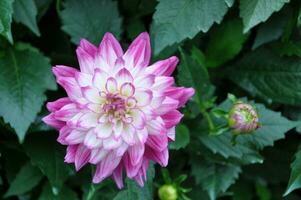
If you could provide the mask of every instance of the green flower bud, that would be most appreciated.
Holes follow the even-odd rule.
[[[159,189],[158,194],[160,199],[163,200],[176,200],[178,197],[177,190],[174,186],[169,184],[166,184],[162,186]]]
[[[233,132],[233,133],[237,134],[244,133],[250,133],[256,130],[259,126],[259,121],[257,112],[253,106],[249,104],[247,104],[239,101],[233,105],[229,113],[228,123],[230,128],[232,128]]]

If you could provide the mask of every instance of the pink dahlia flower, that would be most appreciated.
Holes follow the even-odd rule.
[[[143,186],[150,159],[164,167],[168,164],[168,142],[175,139],[175,127],[183,116],[177,109],[185,104],[194,93],[193,88],[175,87],[174,79],[171,75],[179,60],[175,57],[157,62],[149,66],[151,51],[149,35],[145,32],[139,35],[124,53],[119,43],[112,34],[106,33],[98,48],[82,38],[76,51],[80,67],[80,71],[74,68],[60,65],[53,67],[53,71],[59,84],[66,90],[68,96],[46,104],[51,113],[42,120],[59,130],[58,142],[68,146],[64,162],[75,163],[75,169],[79,170],[88,163],[96,165],[96,171],[93,179],[93,183],[98,183],[111,175],[119,188],[123,188],[123,170],[128,177],[136,180],[139,185]]]

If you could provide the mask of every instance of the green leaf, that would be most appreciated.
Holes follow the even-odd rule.
[[[65,9],[61,13],[62,22],[63,24],[62,29],[71,36],[71,41],[76,44],[78,44],[81,38],[85,38],[95,44],[99,44],[105,32],[111,32],[117,37],[119,37],[122,31],[121,28],[121,23],[122,21],[119,15],[117,4],[118,3],[110,0],[101,0],[103,1],[95,0],[87,0],[83,1],[73,0],[67,0],[64,5]]]
[[[190,139],[189,130],[184,124],[179,124],[181,125],[177,125],[176,130],[176,136],[175,141],[170,144],[170,149],[180,150],[178,149],[182,148],[185,148],[189,143]]]
[[[300,149],[296,152],[295,159],[292,163],[291,166],[291,172],[288,185],[286,191],[284,195],[285,196],[289,194],[296,189],[301,188],[301,148],[298,148]]]
[[[261,181],[258,181],[255,186],[257,195],[259,199],[260,200],[270,200],[272,199],[272,195],[270,190],[268,188],[266,183],[265,182],[261,183]]]
[[[56,195],[53,192],[51,187],[49,183],[46,183],[43,188],[42,192],[39,197],[39,200],[76,200],[78,199],[77,195],[73,190],[66,186],[64,186],[60,192]]]
[[[285,3],[289,2],[289,0],[251,0],[253,1],[247,0],[240,0],[240,16],[242,17],[244,26],[244,32],[248,31],[253,27],[262,22],[266,21],[272,14],[273,13],[278,11],[282,8]]]
[[[9,197],[10,196],[24,194],[24,193],[29,191],[36,186],[40,182],[43,177],[43,175],[38,168],[35,167],[29,162],[25,164],[17,174],[15,178],[10,185],[9,189],[8,190],[5,194],[5,197]]]
[[[16,22],[24,24],[26,26],[33,32],[38,36],[40,36],[39,27],[38,29],[36,17],[37,15],[37,8],[34,0],[15,0],[13,7],[14,8],[14,12],[13,17]]]
[[[0,34],[4,36],[10,43],[13,43],[13,40],[11,32],[11,26],[13,10],[13,1],[15,0],[1,0],[0,3]]]
[[[269,42],[279,39],[284,32],[284,30],[288,20],[289,20],[290,14],[287,14],[292,10],[285,10],[285,9],[283,10],[288,12],[280,12],[278,13],[274,16],[270,18],[269,19],[266,23],[261,24],[258,29],[254,43],[252,47],[252,49],[255,49],[260,46]]]
[[[0,61],[0,105],[0,114],[4,119],[7,122],[14,128],[20,141],[22,142],[28,128],[35,118],[41,107],[46,99],[44,92],[49,89],[53,90],[56,89],[56,85],[50,69],[49,59],[41,54],[38,50],[26,44],[18,45],[13,48],[10,47],[5,50]]]
[[[208,72],[204,65],[202,65],[198,62],[197,62],[189,56],[185,54],[185,53],[181,51],[181,63],[178,67],[178,72],[177,79],[179,84],[186,87],[193,87],[196,91],[196,95],[198,99],[199,102],[203,102],[203,91],[207,91],[206,90],[209,86],[209,77]]]
[[[242,48],[244,43],[248,37],[248,34],[243,34],[243,26],[241,21],[237,19],[227,21],[219,26],[214,30],[210,36],[209,41],[207,45],[208,46],[205,52],[206,62],[206,67],[216,67],[221,65],[233,58],[239,53]]]
[[[69,166],[64,163],[64,151],[61,145],[56,142],[56,135],[52,134],[49,132],[42,132],[34,134],[26,140],[24,145],[26,152],[30,158],[33,165],[37,166],[42,172],[49,180],[54,191],[60,191],[61,188],[64,182],[72,172]]]
[[[253,133],[241,135],[237,137],[236,145],[232,145],[232,133],[228,132],[222,134],[218,136],[209,136],[206,134],[200,135],[200,139],[203,144],[213,152],[221,155],[226,158],[232,157],[240,160],[244,163],[253,163],[262,162],[262,159],[257,151],[262,149],[267,146],[273,146],[274,142],[285,137],[285,133],[296,126],[297,123],[290,121],[282,116],[280,113],[268,109],[262,104],[254,104],[254,102],[249,102],[247,103],[253,104],[257,110],[259,116],[260,128],[253,132]],[[232,103],[228,100],[227,100],[218,107],[227,111],[230,110]],[[223,122],[218,123],[224,124],[228,122],[224,119]],[[248,102],[246,100],[247,99],[242,99],[243,102]]]
[[[262,48],[247,54],[231,68],[228,72],[228,77],[237,84],[241,87],[246,90],[253,95],[259,96],[269,101],[271,101],[288,104],[299,104],[301,100],[301,94],[300,90],[301,86],[301,60],[297,58],[280,57],[274,53],[270,50]]]
[[[272,47],[274,50],[274,51],[278,53],[282,56],[299,56],[297,57],[301,58],[301,41],[289,41],[291,40],[284,42],[278,42],[273,44]]]
[[[197,184],[201,184],[202,188],[207,192],[211,200],[215,200],[219,195],[221,193],[226,191],[236,180],[241,172],[241,168],[238,166],[230,164],[223,164],[215,163],[205,160],[198,160],[194,159],[196,160],[192,160],[192,174],[195,178]]]
[[[151,163],[147,171],[147,181],[143,187],[138,186],[136,182],[132,180],[127,179],[126,182],[126,189],[123,190],[118,193],[114,199],[115,200],[153,200],[153,180],[155,175],[155,171],[153,163],[152,165]]]
[[[151,33],[155,55],[159,54],[163,49],[176,43],[180,43],[187,38],[192,38],[201,31],[206,33],[215,22],[220,23],[228,9],[228,6],[232,5],[231,1],[219,0],[176,0],[172,1],[166,0],[160,0],[156,8],[156,11],[153,17],[153,21],[151,27]]]

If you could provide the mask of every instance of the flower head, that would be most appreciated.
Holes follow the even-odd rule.
[[[232,128],[234,133],[238,134],[241,133],[250,133],[257,129],[259,127],[258,116],[257,112],[256,111],[252,105],[244,103],[243,103],[239,101],[234,104],[229,113],[229,117],[228,121],[230,128]]]
[[[166,185],[161,186],[158,191],[158,195],[160,199],[161,200],[177,200],[178,196],[177,192],[177,188],[173,185],[169,184],[164,184]]]
[[[98,183],[111,175],[119,188],[123,188],[123,170],[129,178],[133,178],[143,187],[150,159],[164,167],[168,162],[168,142],[175,139],[175,127],[183,116],[177,109],[185,104],[194,93],[193,88],[175,87],[174,80],[171,76],[178,62],[177,58],[173,56],[165,60],[159,61],[149,66],[151,52],[149,36],[147,33],[142,33],[138,36],[124,53],[119,43],[112,34],[106,33],[98,48],[82,38],[76,51],[80,67],[80,70],[70,67],[59,65],[53,67],[53,71],[59,84],[66,90],[68,96],[46,104],[51,113],[42,120],[59,130],[58,142],[68,146],[64,162],[75,164],[75,169],[79,170],[88,163],[96,165],[96,171],[93,179],[93,183]]]

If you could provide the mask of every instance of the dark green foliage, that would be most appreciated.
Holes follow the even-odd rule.
[[[295,0],[118,0],[0,0],[0,199],[41,200],[146,200],[159,199],[158,190],[164,184],[174,185],[181,200],[193,199],[198,200],[296,200],[300,199],[301,177],[301,152],[300,148],[301,134],[301,1]],[[64,163],[65,147],[57,143],[57,131],[42,123],[41,118],[47,114],[44,103],[67,95],[56,86],[51,70],[51,65],[61,64],[78,67],[74,50],[82,37],[98,46],[105,32],[112,32],[125,48],[142,31],[148,31],[151,37],[153,61],[175,55],[181,60],[174,74],[176,85],[195,88],[196,94],[181,111],[185,116],[176,128],[176,140],[170,143],[169,164],[162,174],[159,166],[151,162],[145,186],[141,188],[132,180],[124,178],[125,189],[119,190],[110,178],[99,184],[90,183],[96,166],[90,165],[75,173],[74,166]],[[228,126],[227,115],[236,97],[241,101],[252,104],[258,112],[260,125],[256,131],[236,137]]]

